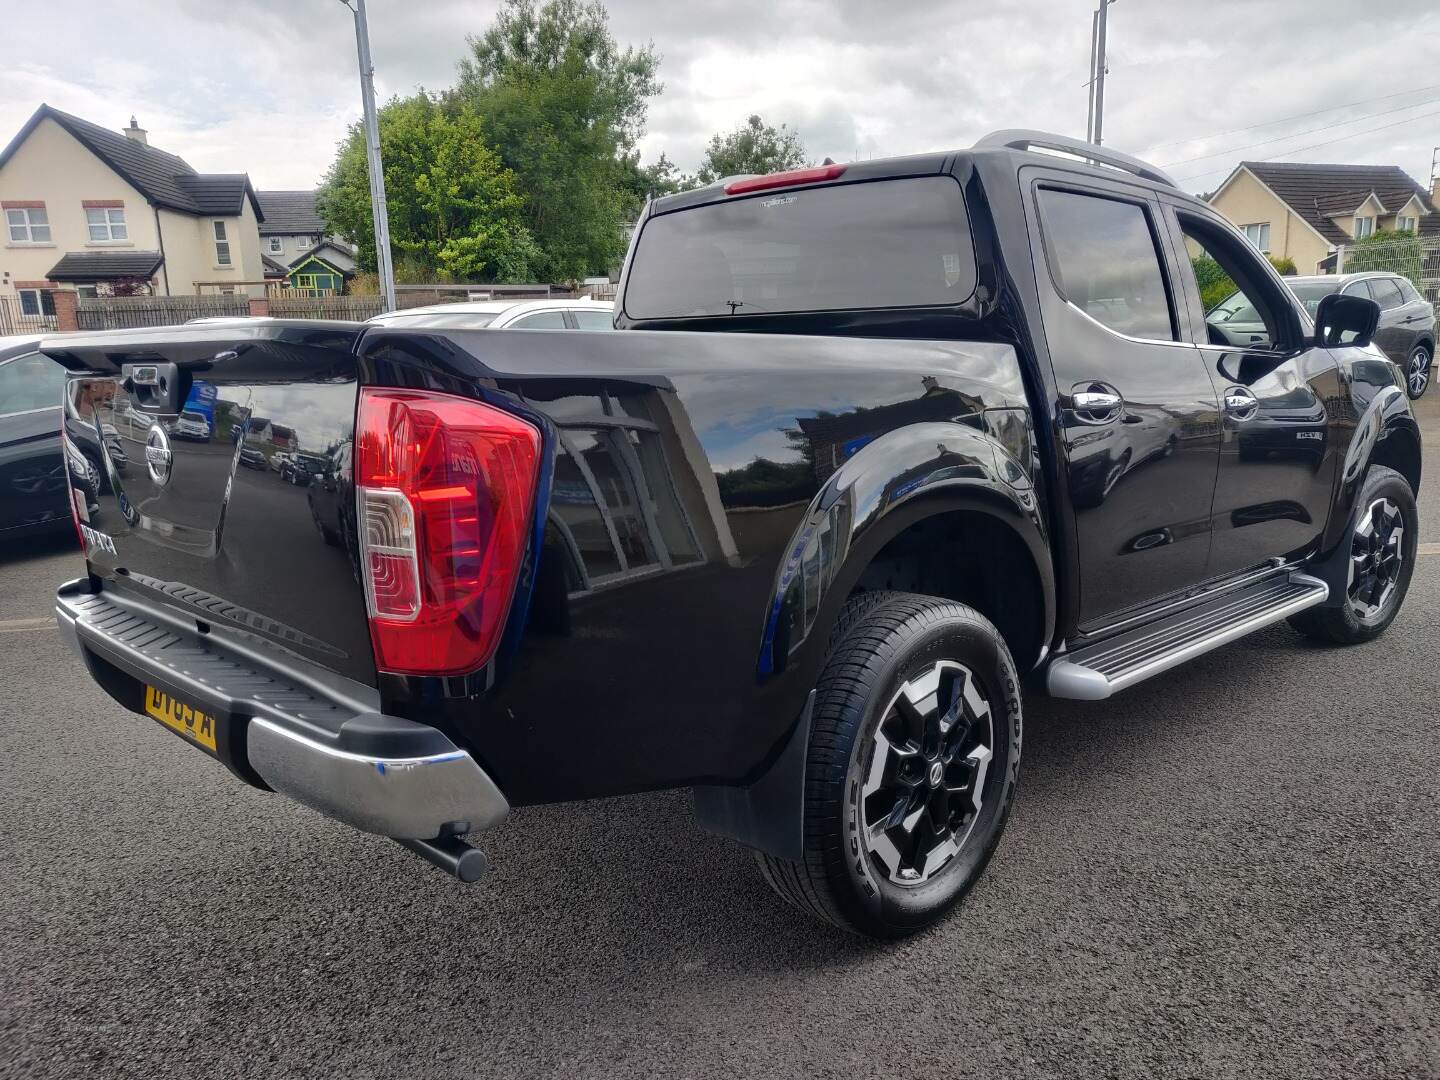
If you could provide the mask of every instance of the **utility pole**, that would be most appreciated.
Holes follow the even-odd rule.
[[[1104,94],[1106,70],[1107,16],[1108,6],[1116,0],[1101,0],[1096,16],[1095,33],[1096,47],[1095,51],[1094,84],[1094,108],[1093,141],[1095,145],[1102,145]]]
[[[1092,13],[1092,38],[1089,65],[1089,78],[1086,84],[1087,92],[1087,116],[1086,141],[1094,143],[1094,120],[1095,114],[1094,105],[1095,69],[1098,35],[1098,24],[1099,14],[1098,10]]]
[[[347,0],[339,0],[353,12],[356,37],[364,116],[363,120],[371,194],[378,274],[385,310],[392,311],[397,308],[396,294],[388,225],[388,217],[373,80],[374,71],[370,48],[365,0],[354,0],[354,6]]]

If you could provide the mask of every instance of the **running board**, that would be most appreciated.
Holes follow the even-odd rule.
[[[1053,697],[1083,700],[1102,700],[1123,689],[1327,600],[1329,590],[1325,581],[1294,571],[1261,580],[1236,592],[1230,592],[1198,608],[1192,608],[1056,658],[1047,670],[1047,688]]]

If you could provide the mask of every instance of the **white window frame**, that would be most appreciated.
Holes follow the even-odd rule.
[[[1261,222],[1242,225],[1242,230],[1247,238],[1257,250],[1267,255],[1270,251],[1270,241],[1271,227],[1269,222]]]
[[[124,207],[84,207],[86,221],[88,244],[130,243]]]
[[[48,218],[48,210],[44,207],[5,208],[7,230],[6,234],[7,242],[12,245],[36,245],[53,246],[53,236]],[[35,235],[43,230],[43,236]]]
[[[1397,215],[1396,224],[1396,231],[1409,231],[1414,232],[1418,231],[1418,218],[1414,216],[1404,215]]]
[[[1368,216],[1356,215],[1353,224],[1353,238],[1357,240],[1363,239],[1373,234],[1375,230],[1376,218],[1372,215]]]
[[[212,220],[212,232],[215,250],[215,267],[228,269],[234,266],[233,262],[230,242],[227,236],[224,220]]]
[[[53,318],[53,290],[33,288],[16,289],[21,316],[28,318]],[[43,297],[47,294],[51,295],[52,309],[50,313],[44,312]],[[27,294],[33,295],[34,311],[26,310],[25,299]]]
[[[284,250],[284,240],[283,236],[270,236],[268,239],[268,254],[283,254]]]
[[[83,298],[97,298],[99,294],[98,291],[98,284],[77,284],[75,290],[78,297]]]
[[[296,236],[297,250],[303,252],[309,249],[314,244],[314,239],[311,235],[301,235]]]

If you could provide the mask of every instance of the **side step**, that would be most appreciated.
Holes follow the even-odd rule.
[[[1082,700],[1103,700],[1116,692],[1326,600],[1329,590],[1325,581],[1294,571],[1267,578],[1210,602],[1057,657],[1047,669],[1047,687],[1053,697]]]

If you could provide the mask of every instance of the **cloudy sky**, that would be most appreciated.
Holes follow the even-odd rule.
[[[610,0],[612,26],[622,43],[652,42],[662,55],[663,94],[653,101],[643,150],[648,161],[663,151],[683,169],[694,168],[711,133],[736,126],[750,111],[797,128],[813,156],[840,160],[963,147],[995,127],[1034,127],[1084,136],[1091,0]],[[1440,6],[1429,0],[1117,0],[1111,8],[1110,65],[1105,123],[1106,142],[1164,165],[1191,191],[1211,190],[1240,158],[1400,164],[1424,184],[1440,137]],[[309,187],[322,176],[347,125],[360,114],[350,14],[335,0],[151,0],[125,5],[123,17],[97,19],[93,2],[49,1],[15,5],[5,17],[6,61],[0,68],[0,141],[7,140],[41,101],[118,129],[135,114],[153,144],[179,154],[201,171],[246,171],[259,188]],[[370,0],[373,48],[380,96],[450,85],[468,34],[489,24],[499,0]]]

